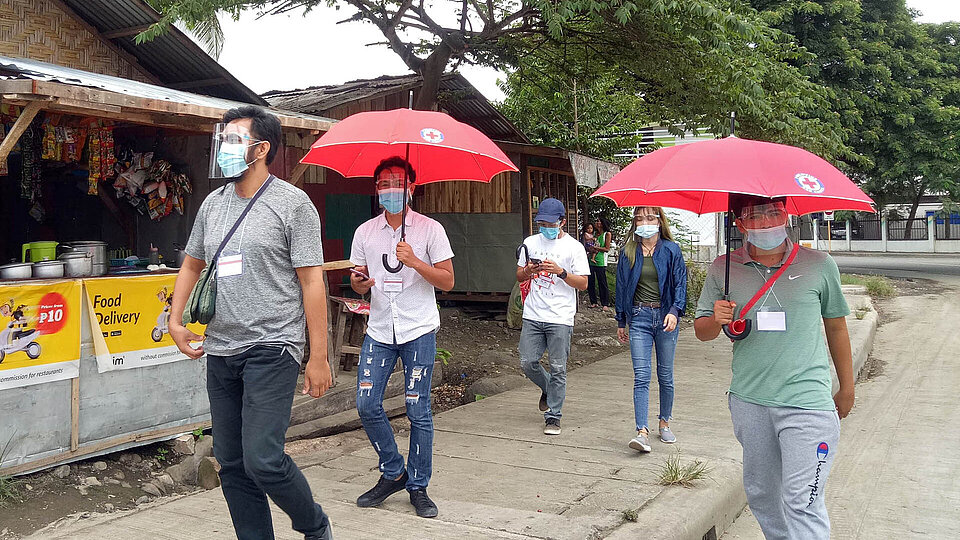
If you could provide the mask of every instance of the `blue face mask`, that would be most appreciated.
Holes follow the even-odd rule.
[[[747,241],[759,249],[767,251],[772,250],[783,244],[787,238],[787,234],[784,225],[774,227],[765,229],[747,229]]]
[[[650,238],[659,233],[659,225],[652,225],[646,224],[644,225],[640,225],[635,229],[635,234],[643,238]]]
[[[546,238],[552,240],[556,239],[559,235],[560,229],[559,227],[545,227],[541,226],[539,229],[540,233]]]
[[[238,178],[249,168],[249,164],[245,161],[245,156],[248,145],[240,143],[222,143],[217,156],[217,162],[224,177],[234,179]],[[261,143],[258,142],[253,145]]]
[[[391,214],[400,214],[409,198],[404,197],[404,190],[400,189],[388,189],[380,191],[379,196],[379,203],[385,210],[387,212]]]

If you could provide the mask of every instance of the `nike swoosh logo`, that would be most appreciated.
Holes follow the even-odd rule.
[[[802,276],[800,275],[795,275],[797,276],[792,275],[790,276],[788,276],[788,280],[793,280],[798,278]]]

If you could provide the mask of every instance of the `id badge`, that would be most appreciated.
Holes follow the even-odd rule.
[[[403,286],[403,281],[401,278],[391,277],[383,279],[383,288],[384,292],[389,293],[397,293],[402,292]]]
[[[771,331],[786,332],[785,312],[779,311],[757,311],[757,331]]]
[[[243,271],[243,259],[242,254],[237,254],[233,255],[221,255],[218,260],[217,278],[242,275]]]

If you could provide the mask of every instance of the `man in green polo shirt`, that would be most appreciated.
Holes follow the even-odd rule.
[[[768,291],[758,298],[746,314],[738,312],[787,261],[794,246],[786,234],[787,215],[783,200],[739,195],[730,195],[738,229],[745,235],[746,244],[731,254],[729,300],[723,299],[725,257],[718,257],[709,269],[696,311],[695,332],[699,340],[708,341],[719,337],[722,327],[738,317],[752,320],[752,331],[743,339],[733,343],[732,382],[727,396],[736,435],[743,449],[743,480],[748,502],[767,539],[829,539],[830,529],[823,492],[838,447],[840,419],[846,416],[854,404],[854,382],[850,344],[845,318],[850,312],[842,293],[838,266],[828,254],[801,247],[790,265]],[[833,397],[827,346],[834,361],[841,387]],[[826,334],[826,345],[821,334],[821,321]]]

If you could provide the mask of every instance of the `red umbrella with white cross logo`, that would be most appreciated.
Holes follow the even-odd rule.
[[[499,173],[519,170],[495,143],[480,131],[441,112],[406,109],[396,109],[388,111],[374,111],[355,114],[337,123],[314,143],[300,162],[323,166],[334,170],[346,178],[357,177],[372,177],[376,168],[385,158],[404,156],[416,172],[417,184],[445,181],[471,181],[488,182]],[[392,267],[384,254],[384,265],[390,272],[398,272],[403,265]],[[405,237],[405,207],[402,222],[401,238]]]
[[[729,194],[742,194],[785,199],[785,210],[790,214],[796,215],[833,210],[847,210],[875,212],[873,200],[837,168],[819,156],[797,147],[729,136],[723,139],[682,144],[657,150],[634,161],[594,192],[592,196],[605,196],[620,206],[658,206],[688,210],[699,214],[730,211]],[[729,292],[730,241],[727,244],[725,298]],[[732,339],[744,338],[749,329],[739,332],[725,327],[724,331]],[[727,220],[727,239],[734,218],[731,214]]]

